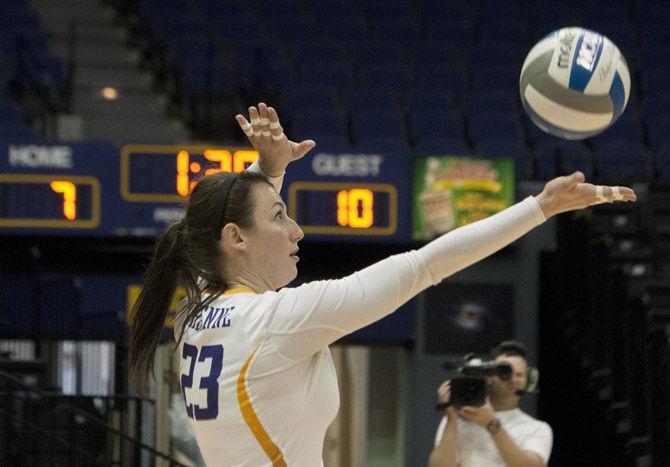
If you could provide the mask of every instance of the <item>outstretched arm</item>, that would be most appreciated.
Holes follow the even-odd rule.
[[[418,250],[389,257],[340,280],[311,282],[294,289],[288,288],[280,291],[277,298],[283,305],[277,307],[268,329],[284,354],[293,359],[307,356],[339,338],[386,316],[427,287],[438,283],[454,273],[483,259],[514,241],[555,214],[581,208],[601,202],[636,200],[634,192],[628,188],[610,187],[598,187],[583,182],[583,174],[578,172],[569,176],[557,178],[547,183],[541,194],[536,197],[530,197],[490,217],[457,229],[439,237]]]
[[[249,107],[249,122],[243,115],[239,114],[235,117],[236,120],[254,148],[259,151],[259,160],[249,167],[249,170],[263,173],[271,180],[277,190],[280,190],[285,170],[289,163],[304,157],[316,144],[313,140],[307,140],[297,143],[288,139],[284,133],[277,112],[273,107],[269,107],[264,103],[259,103],[258,108],[253,106]]]

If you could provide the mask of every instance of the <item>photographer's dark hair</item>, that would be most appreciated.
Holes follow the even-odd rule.
[[[529,360],[529,355],[527,350],[524,344],[518,341],[509,340],[501,343],[497,346],[492,349],[490,353],[492,359],[495,359],[501,355],[516,356],[522,357],[527,363]]]
[[[253,203],[251,192],[253,185],[264,183],[272,186],[262,175],[251,172],[236,174],[220,172],[202,178],[195,187],[189,199],[184,219],[166,229],[156,241],[150,263],[146,271],[144,286],[131,312],[130,327],[130,375],[132,383],[141,396],[147,396],[148,377],[153,371],[154,357],[174,293],[178,287],[183,287],[187,294],[185,301],[180,307],[179,314],[185,314],[185,324],[193,319],[199,310],[210,303],[226,290],[226,284],[222,281],[220,251],[217,239],[221,228],[231,222],[248,229],[253,227]],[[222,219],[220,213],[225,213]]]

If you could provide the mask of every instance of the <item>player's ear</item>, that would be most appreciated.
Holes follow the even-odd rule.
[[[222,229],[221,234],[221,238],[220,242],[223,248],[228,249],[232,249],[241,251],[246,248],[246,244],[244,235],[241,228],[236,224],[231,222],[225,225]]]

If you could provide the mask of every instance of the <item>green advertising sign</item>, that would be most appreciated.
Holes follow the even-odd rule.
[[[431,156],[419,159],[415,162],[414,171],[413,216],[413,238],[417,240],[427,240],[466,224],[485,218],[506,208],[514,202],[514,159],[480,159],[465,157],[443,156]]]

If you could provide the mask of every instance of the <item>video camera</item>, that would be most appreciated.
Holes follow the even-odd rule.
[[[465,364],[457,369],[458,374],[451,379],[450,392],[450,398],[448,403],[441,403],[437,405],[438,410],[443,410],[448,404],[459,408],[465,406],[474,406],[476,407],[484,405],[487,397],[487,383],[486,378],[496,376],[503,380],[508,380],[512,377],[513,369],[510,363],[503,361],[484,361],[471,355],[465,357]]]
[[[480,406],[484,405],[487,394],[487,383],[486,378],[496,376],[503,380],[508,380],[512,377],[513,371],[511,363],[503,361],[483,361],[478,358],[469,358],[462,367],[458,368],[458,375],[451,380],[451,385],[450,404],[456,407],[471,406]]]

